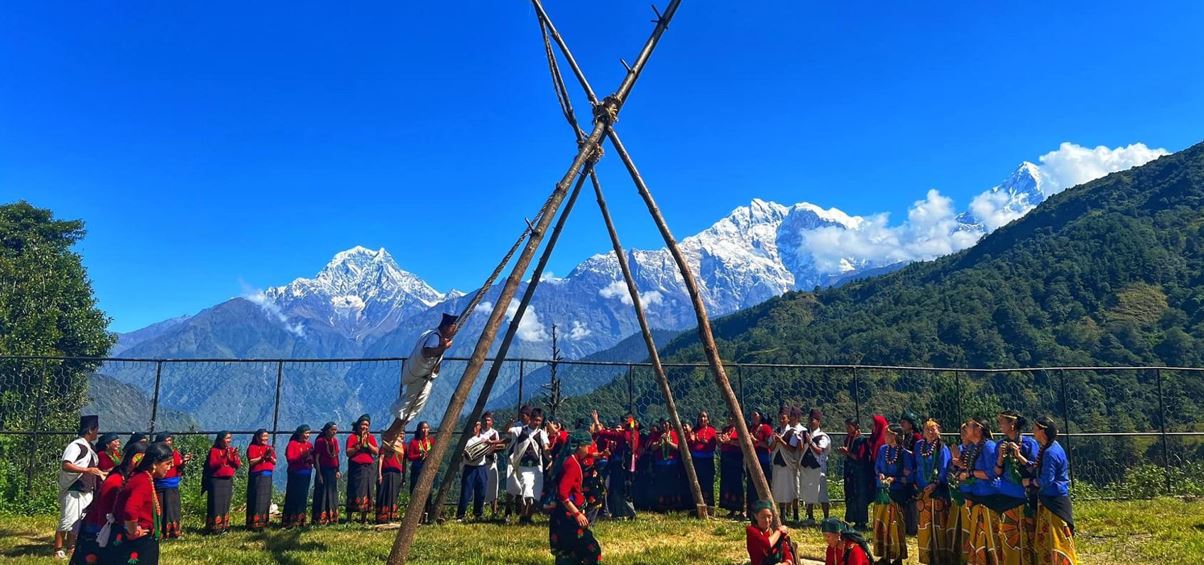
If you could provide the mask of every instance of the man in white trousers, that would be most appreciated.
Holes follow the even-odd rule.
[[[408,422],[416,418],[428,401],[433,384],[438,375],[442,359],[445,353],[452,345],[452,338],[457,328],[458,316],[444,313],[438,328],[426,331],[419,337],[412,352],[403,364],[402,373],[403,390],[390,409],[395,419],[383,435],[383,447],[387,450],[401,452],[404,448],[404,431]]]

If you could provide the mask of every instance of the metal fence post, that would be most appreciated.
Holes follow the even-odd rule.
[[[516,407],[516,410],[520,410],[523,402],[523,391],[525,376],[525,360],[520,358],[519,362],[520,364],[518,384],[518,399]]]
[[[278,431],[280,404],[282,390],[283,370],[283,361],[277,361],[277,369],[275,395],[274,409],[272,427],[272,445],[274,450],[275,447]]]
[[[1069,417],[1070,411],[1068,400],[1065,371],[1064,369],[1059,369],[1060,385],[1060,392],[1065,433],[1067,460],[1068,473],[1073,484],[1074,474],[1074,456],[1070,426],[1070,421]]]
[[[1166,412],[1164,404],[1163,383],[1161,368],[1156,368],[1154,371],[1156,379],[1159,411],[1159,423],[1161,439],[1161,445],[1165,478],[1166,482],[1166,495],[1172,494],[1172,480],[1169,456],[1168,442],[1166,420]]]
[[[955,382],[955,388],[956,400],[955,407],[959,426],[966,421],[963,415],[962,405],[963,403],[962,394],[961,375],[962,371],[958,370],[954,370]]]
[[[855,405],[855,416],[859,426],[861,421],[861,410],[860,391],[859,374],[857,365],[852,367],[853,387],[853,394]]]
[[[44,393],[47,386],[47,369],[45,365],[43,367],[41,381],[37,393],[35,423],[28,450],[28,459],[26,492],[32,492],[32,485],[37,463],[37,446],[40,445],[39,438],[40,432],[44,426]]]
[[[151,414],[149,426],[149,432],[153,435],[156,430],[157,417],[158,407],[160,399],[161,377],[163,365],[163,360],[157,360],[156,363],[154,386],[152,399]]]
[[[627,378],[627,396],[628,400],[627,405],[627,411],[633,415],[635,415],[634,400],[634,366],[628,363]]]
[[[738,390],[740,405],[747,410],[747,405],[744,388],[743,365],[737,364],[736,366],[737,370]]]

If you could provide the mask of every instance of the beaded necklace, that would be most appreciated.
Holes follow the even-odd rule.
[[[886,460],[887,464],[891,465],[895,465],[902,450],[900,447],[896,446],[895,445],[892,453],[892,445],[886,445]]]
[[[160,521],[161,510],[160,509],[157,495],[152,494],[151,498],[152,506],[152,533],[155,540],[160,540],[160,533],[159,531],[161,519]],[[153,489],[154,481],[153,475],[148,470],[145,473]]]
[[[941,445],[941,440],[939,437],[933,442],[929,442],[925,439],[921,445],[920,454],[923,458],[928,458],[932,456],[937,447]]]

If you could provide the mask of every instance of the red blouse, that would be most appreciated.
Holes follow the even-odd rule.
[[[406,453],[407,459],[412,462],[422,460],[424,455],[429,452],[433,444],[433,438],[429,437],[421,440],[417,439],[413,439],[408,442]]]
[[[104,526],[107,514],[113,513],[117,498],[125,482],[125,477],[119,473],[113,472],[101,484],[96,495],[87,510],[85,517],[85,523],[92,525],[98,529]]]
[[[247,456],[248,460],[264,457],[260,462],[251,466],[249,470],[250,473],[258,473],[268,471],[274,471],[276,458],[273,448],[269,445],[263,444],[252,444],[247,447]]]
[[[843,540],[836,547],[827,547],[826,554],[825,565],[871,565],[871,563],[862,547],[853,541]]]
[[[625,453],[629,454],[632,458],[632,467],[629,471],[634,471],[634,462],[638,457],[638,451],[640,443],[639,435],[635,430],[627,429],[620,431],[602,429],[595,433],[595,437],[609,441],[614,442],[611,452],[616,456]]]
[[[183,458],[179,451],[173,449],[173,464],[172,466],[165,475],[164,478],[173,478],[180,477],[182,474],[184,465]]]
[[[709,453],[713,454],[717,445],[717,433],[714,427],[708,425],[699,429],[694,432],[695,437],[694,441],[689,442],[689,448],[692,453]]]
[[[382,456],[381,463],[382,471],[390,470],[399,471],[403,471],[403,463],[402,463],[404,454],[394,453],[390,453]]]
[[[583,483],[583,473],[582,468],[575,454],[566,458],[563,464],[562,471],[559,482],[557,486],[557,493],[560,501],[571,501],[579,510],[584,503],[584,498],[582,489]]]
[[[234,476],[236,470],[242,463],[238,453],[235,449],[231,448],[222,449],[215,447],[211,447],[207,461],[207,466],[213,478],[230,478]]]
[[[721,453],[734,454],[741,454],[742,451],[738,441],[738,433],[736,427],[733,425],[724,428],[723,432],[733,439],[734,437],[737,441],[730,443],[719,444],[718,448]]]
[[[115,467],[117,462],[105,451],[98,452],[98,460],[97,467],[102,471],[107,472],[111,470]]]
[[[763,532],[754,525],[749,524],[746,528],[746,547],[751,561],[750,565],[762,565],[774,550],[769,541],[769,535],[773,533],[772,529],[769,533]],[[791,550],[788,538],[784,541],[779,537],[780,546],[783,552],[782,555],[784,561],[792,561],[794,557]]]
[[[314,447],[312,443],[308,441],[302,441],[290,440],[286,448],[286,459],[289,472],[311,471],[313,467],[313,453]]]
[[[366,450],[359,450],[353,455],[349,455],[349,462],[359,464],[371,464],[374,460],[374,454]],[[360,445],[360,437],[356,434],[352,434],[348,436],[346,448],[348,454],[351,454],[353,449],[358,449]],[[366,434],[367,444],[376,447],[377,443],[375,439],[371,434]]]
[[[128,479],[117,498],[115,502],[117,523],[124,528],[124,521],[137,521],[138,525],[149,534],[153,530],[154,524],[153,520],[154,506],[157,504],[153,481],[149,472],[136,472]]]
[[[680,453],[678,449],[670,446],[668,444],[662,445],[659,442],[664,438],[667,433],[669,442],[674,443],[679,443],[679,439],[676,431],[671,429],[667,432],[664,432],[650,439],[650,447],[654,452],[654,460],[658,461],[665,460],[675,460],[680,458]]]
[[[757,452],[767,453],[769,452],[768,441],[773,435],[773,429],[769,424],[762,423],[753,431],[755,448]]]
[[[339,465],[339,461],[340,447],[336,437],[330,438],[323,436],[317,438],[314,444],[314,451],[316,454],[316,461],[320,468],[325,469],[338,469]]]

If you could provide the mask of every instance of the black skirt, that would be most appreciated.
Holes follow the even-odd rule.
[[[589,526],[582,528],[576,521],[575,516],[562,505],[558,503],[549,518],[549,535],[550,549],[555,559],[555,563],[590,564],[597,564],[601,559],[602,551]]]
[[[745,507],[744,500],[744,479],[743,458],[740,453],[729,453],[721,451],[720,460],[720,496],[719,507],[733,512],[743,512]]]
[[[393,469],[382,469],[381,480],[377,487],[376,506],[376,523],[387,523],[399,519],[400,515],[398,511],[398,501],[403,482],[401,470]]]
[[[246,496],[246,525],[249,530],[260,530],[268,525],[272,491],[272,472],[258,472],[249,475]]]
[[[339,520],[339,503],[338,468],[322,468],[315,479],[312,512],[312,522],[316,525],[337,524]]]
[[[304,526],[307,518],[308,494],[312,473],[288,472],[282,520],[284,527]]]
[[[98,532],[94,530],[86,522],[80,527],[80,532],[76,540],[75,547],[70,560],[70,565],[89,565],[98,563],[102,563],[102,558],[106,549],[99,547],[97,536]]]
[[[714,486],[715,468],[713,455],[712,457],[693,457],[693,465],[705,504],[711,508],[715,507],[714,494]],[[686,487],[686,501],[692,501],[692,495],[687,482]]]
[[[656,497],[655,510],[663,512],[681,509],[683,503],[682,496],[682,491],[685,487],[684,469],[680,461],[675,459],[656,461],[654,468],[654,492]]]
[[[103,550],[103,558],[99,563],[106,563],[136,565],[157,565],[159,561],[159,541],[149,534],[135,540],[126,540],[124,528],[114,524],[113,531],[117,532]]]
[[[746,474],[746,512],[750,517],[752,514],[752,506],[758,501],[759,497],[753,482],[751,474]],[[758,462],[762,470],[762,472],[767,482],[772,486],[772,476],[773,468],[772,461],[767,454],[758,453]]]
[[[207,506],[206,529],[209,533],[220,533],[229,529],[230,521],[229,517],[232,495],[233,479],[211,477],[208,492]]]
[[[372,511],[374,502],[373,489],[375,481],[375,466],[370,463],[362,464],[349,462],[347,485],[346,507],[349,520],[354,513],[365,514]]]
[[[156,493],[160,505],[162,538],[179,538],[182,532],[181,525],[182,510],[178,487],[156,488]]]

